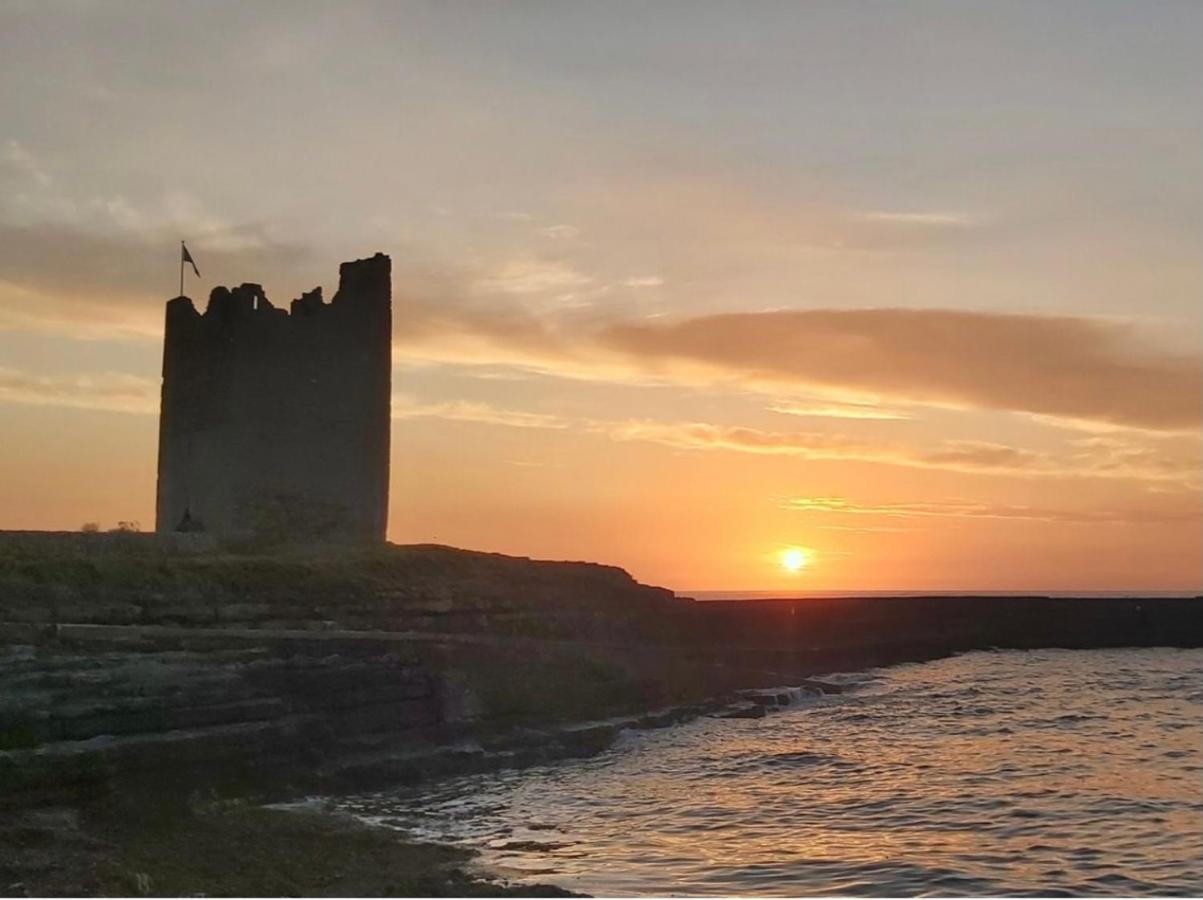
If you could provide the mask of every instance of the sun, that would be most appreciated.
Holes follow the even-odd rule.
[[[780,562],[783,568],[792,573],[797,573],[803,569],[808,565],[809,561],[808,555],[806,551],[800,548],[793,547],[783,550],[780,555]]]

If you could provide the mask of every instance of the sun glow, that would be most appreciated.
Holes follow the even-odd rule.
[[[793,547],[782,551],[780,555],[780,562],[783,568],[792,573],[798,573],[809,564],[809,555],[804,549]]]

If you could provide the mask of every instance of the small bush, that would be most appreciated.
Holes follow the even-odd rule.
[[[86,522],[80,526],[80,532],[90,534],[94,534],[100,532],[100,525],[96,522]]]

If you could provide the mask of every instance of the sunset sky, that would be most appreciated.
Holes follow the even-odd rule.
[[[1203,236],[1203,4],[1196,2],[841,2],[64,3],[8,1],[0,19],[0,528],[77,529],[84,521],[153,523],[163,303],[177,292],[178,240],[186,238],[203,275],[185,288],[202,303],[214,285],[261,282],[278,306],[319,283],[332,294],[340,261],[383,251],[393,258],[395,335],[390,539],[619,564],[642,580],[688,590],[1196,590],[1203,586],[1200,455]],[[807,564],[792,572],[781,561],[794,548]]]

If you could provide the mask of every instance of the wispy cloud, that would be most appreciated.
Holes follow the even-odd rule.
[[[867,441],[827,432],[775,432],[737,426],[723,426],[699,422],[673,423],[646,421],[608,423],[602,430],[615,439],[649,441],[683,449],[729,451],[762,455],[784,455],[817,460],[846,460],[958,471],[1006,474],[1042,474],[1057,471],[1054,462],[1046,456],[1003,445],[962,442],[944,442],[931,449],[913,448]]]
[[[1097,469],[1079,455],[1070,460],[1003,445],[980,442],[944,441],[928,448],[877,443],[826,432],[770,432],[746,427],[717,425],[699,422],[670,422],[643,420],[609,420],[581,417],[577,418],[498,407],[489,404],[460,401],[425,403],[402,394],[393,396],[393,419],[433,418],[509,427],[561,430],[571,429],[603,436],[613,440],[649,442],[680,449],[704,451],[725,451],[763,455],[781,455],[820,460],[840,460],[976,473],[1030,476],[1075,474],[1081,476],[1148,478],[1171,481],[1182,477],[1182,466],[1145,469],[1137,459],[1118,467],[1107,460]]]
[[[36,375],[5,367],[0,367],[0,402],[42,406],[54,406],[142,414],[157,414],[159,385],[157,380],[122,373],[108,372],[74,375]]]
[[[33,180],[39,187],[48,188],[52,185],[54,179],[35,156],[18,141],[10,139],[5,143],[3,152],[0,156],[0,166],[8,169],[15,174],[25,176]]]
[[[974,218],[965,213],[929,211],[924,212],[910,211],[870,211],[859,214],[859,218],[869,222],[874,222],[905,226],[965,228],[974,224]]]
[[[1134,479],[1152,486],[1164,485],[1173,489],[1197,489],[1203,464],[1200,443],[1192,437],[1168,437],[1150,445],[1142,435],[1087,438],[1071,442],[1059,451],[1038,451],[986,441],[942,440],[927,444],[867,439],[828,431],[768,431],[751,427],[695,422],[577,417],[501,407],[479,402],[423,402],[403,393],[393,398],[393,418],[437,418],[509,427],[578,431],[603,436],[611,440],[647,442],[683,450],[728,452],[819,460],[837,460],[957,472],[1027,478],[1063,477],[1072,478]]]
[[[917,530],[919,529],[907,527],[875,526],[859,526],[821,524],[812,526],[820,530],[875,534],[880,533],[894,534]]]
[[[914,418],[912,414],[899,408],[875,403],[843,401],[811,401],[779,400],[770,405],[769,409],[776,412],[797,417],[875,420],[902,420]]]
[[[790,499],[781,504],[782,508],[804,512],[911,520],[933,518],[994,519],[1083,524],[1167,524],[1196,521],[1203,509],[1196,495],[1190,503],[1176,498],[1172,504],[1139,508],[1079,508],[1013,505],[962,500],[883,503],[861,503],[841,497],[807,497]],[[857,530],[866,530],[857,526],[848,526]]]
[[[394,395],[392,405],[392,419],[433,418],[511,427],[545,429],[565,429],[571,427],[572,422],[557,416],[495,407],[487,404],[462,401],[438,403],[424,403],[416,401],[406,395]]]
[[[1148,483],[1196,487],[1200,478],[1200,443],[1190,438],[1164,438],[1158,444],[1115,435],[1089,437],[1070,442],[1062,452],[1040,451],[985,441],[944,440],[924,445],[872,440],[825,431],[768,431],[744,426],[649,420],[616,420],[568,416],[459,400],[427,402],[401,392],[393,396],[392,417],[397,420],[431,418],[516,428],[575,431],[600,435],[612,440],[649,442],[679,449],[797,457],[802,459],[846,461],[1004,476],[1137,479]],[[41,374],[0,367],[0,402],[57,406],[153,414],[158,406],[158,380],[123,373]],[[805,508],[815,511],[848,512],[852,508],[827,498],[809,499]],[[922,515],[924,507],[895,507],[891,514]],[[969,514],[972,509],[941,506],[941,514]],[[879,506],[873,512],[884,514],[891,511]]]
[[[1200,474],[1197,448],[1176,456],[1159,456],[1152,460],[1137,453],[1117,460],[1112,452],[1094,453],[1081,448],[1070,454],[1040,452],[990,442],[946,440],[930,446],[913,446],[870,441],[827,432],[774,432],[745,427],[725,426],[697,422],[677,423],[646,421],[591,423],[591,430],[603,432],[615,439],[647,441],[687,450],[717,450],[763,455],[782,455],[815,460],[844,460],[971,473],[1035,477],[1125,478],[1195,485]]]
[[[534,259],[518,259],[506,262],[498,269],[476,280],[475,289],[483,293],[498,293],[520,295],[570,291],[593,284],[594,279],[565,262]]]
[[[0,222],[0,328],[58,332],[83,337],[106,335],[120,337],[135,333],[153,337],[161,332],[162,301],[175,290],[163,261],[178,253],[178,231],[94,231],[61,224],[14,225]],[[275,242],[260,230],[250,226],[201,234],[188,244],[210,277],[222,272],[248,273],[285,270],[312,259],[306,248]]]
[[[540,228],[539,232],[542,236],[555,240],[570,240],[579,236],[580,230],[575,226],[564,224],[557,224]]]
[[[296,270],[311,257],[305,246],[277,240],[264,224],[228,222],[187,191],[168,190],[155,200],[137,203],[120,194],[89,194],[71,190],[24,145],[12,140],[0,147],[0,329],[48,332],[86,338],[158,335],[162,316],[160,302],[172,293],[169,261],[177,253],[179,236],[184,235],[210,278],[237,273],[234,283],[262,273]]]

